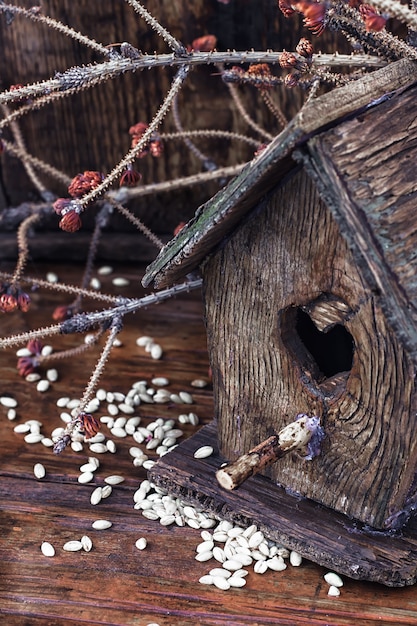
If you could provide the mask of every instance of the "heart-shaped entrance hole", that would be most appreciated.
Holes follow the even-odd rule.
[[[308,314],[300,308],[297,308],[295,330],[301,342],[311,355],[324,378],[329,378],[342,372],[350,371],[352,367],[354,348],[354,344],[352,336],[342,324],[336,324],[326,331],[320,331]]]
[[[343,384],[347,379],[353,364],[355,346],[353,337],[343,323],[348,317],[351,312],[346,304],[331,298],[326,297],[303,307],[292,306],[283,311],[280,317],[281,336],[284,344],[301,367],[303,381],[313,383],[327,396],[329,392],[338,395],[341,390],[339,382]]]

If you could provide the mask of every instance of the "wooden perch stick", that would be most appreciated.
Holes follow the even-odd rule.
[[[288,453],[306,448],[313,436],[317,437],[319,441],[323,438],[324,434],[319,424],[320,420],[316,417],[312,417],[302,414],[293,422],[284,427],[278,434],[270,437],[230,464],[216,471],[216,477],[220,485],[227,490],[237,489],[247,478],[257,473],[268,465],[278,460]],[[311,454],[305,458],[312,458]]]

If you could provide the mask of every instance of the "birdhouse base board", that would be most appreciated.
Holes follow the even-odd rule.
[[[310,500],[289,494],[282,488],[274,484],[267,478],[259,475],[250,478],[235,491],[226,491],[216,482],[215,473],[224,460],[220,456],[217,449],[217,430],[214,422],[202,428],[194,435],[158,461],[149,472],[149,478],[154,484],[167,490],[171,494],[219,519],[225,519],[244,527],[254,524],[269,538],[320,565],[355,579],[373,581],[389,586],[398,587],[414,584],[417,579],[417,533],[407,532],[397,535],[375,531],[365,528],[358,522]],[[194,459],[194,451],[207,444],[215,449],[212,455],[203,459]]]

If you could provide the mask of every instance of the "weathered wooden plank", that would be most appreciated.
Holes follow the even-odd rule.
[[[416,257],[417,233],[415,214],[415,201],[417,193],[417,182],[414,165],[417,146],[416,107],[415,103],[416,89],[411,89],[399,97],[385,102],[360,116],[310,140],[306,148],[306,165],[316,181],[322,194],[340,226],[341,232],[348,242],[354,256],[392,327],[415,361],[417,355],[417,300]]]
[[[353,578],[376,581],[391,586],[413,585],[417,578],[417,537],[404,535],[396,536],[389,533],[368,532],[365,527],[331,510],[272,485],[268,479],[258,475],[250,478],[234,492],[223,490],[214,479],[214,474],[224,460],[217,451],[209,458],[196,460],[192,453],[202,445],[212,445],[216,437],[216,425],[214,423],[203,428],[170,455],[161,459],[150,471],[150,476],[155,483],[177,494],[185,500],[210,510],[217,516],[226,518],[245,527],[254,523],[270,538],[325,566]]]

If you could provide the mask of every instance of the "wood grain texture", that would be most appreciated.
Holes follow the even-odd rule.
[[[309,463],[296,457],[283,459],[268,469],[267,475],[285,487],[376,527],[383,527],[388,516],[403,507],[413,479],[417,452],[413,436],[415,404],[414,368],[372,298],[330,212],[321,201],[313,184],[302,170],[284,185],[277,188],[266,203],[253,213],[204,267],[204,282],[209,348],[213,372],[215,413],[219,423],[220,450],[231,461],[275,433],[301,413],[321,416],[326,435],[321,455]],[[343,374],[335,388],[323,374],[297,332],[296,308],[314,309],[317,318],[317,302],[328,311],[327,320],[335,316],[334,298],[344,304],[345,328],[354,340],[352,368]],[[323,347],[328,357],[339,347],[330,345]]]
[[[416,90],[411,89],[398,98],[383,103],[375,110],[369,111],[310,141],[307,150],[310,155],[307,166],[316,180],[322,193],[340,225],[341,231],[351,247],[354,256],[391,325],[414,361],[417,359],[416,258],[417,233],[414,210],[417,191],[414,163],[417,147],[417,127],[416,122],[417,108],[415,104]]]
[[[193,452],[198,448],[212,443],[216,435],[216,423],[204,427],[170,455],[160,460],[150,472],[153,481],[196,506],[203,506],[212,511],[216,517],[226,518],[244,527],[255,524],[270,538],[300,553],[303,557],[310,558],[322,565],[352,578],[379,582],[389,586],[402,586],[416,583],[417,577],[417,540],[414,532],[406,532],[398,536],[375,532],[348,518],[308,500],[296,496],[279,487],[271,488],[269,479],[259,476],[252,477],[232,493],[222,488],[211,479],[223,460],[217,450],[207,459],[194,459]]]
[[[130,441],[118,442],[118,453],[100,458],[102,465],[92,485],[77,484],[78,469],[88,455],[67,452],[57,458],[42,446],[25,444],[1,409],[0,422],[0,618],[8,626],[74,626],[85,625],[145,626],[152,622],[164,626],[274,626],[280,624],[314,626],[333,624],[340,626],[417,625],[417,587],[390,589],[374,583],[365,583],[346,578],[340,598],[329,598],[323,577],[326,569],[305,560],[300,568],[290,567],[284,572],[259,575],[249,572],[246,588],[227,592],[198,584],[198,579],[212,566],[194,561],[195,547],[201,540],[199,532],[190,528],[165,527],[144,518],[133,507],[133,492],[146,476],[143,469],[133,467],[128,451]],[[102,382],[103,387],[123,391],[134,380],[161,374],[167,375],[176,389],[188,389],[192,377],[206,378],[208,364],[202,302],[199,294],[193,293],[149,309],[127,319],[121,336],[124,346],[115,351]],[[6,350],[0,354],[1,393],[11,392],[19,401],[17,422],[33,417],[43,421],[45,433],[60,423],[56,399],[67,394],[76,397],[81,393],[97,354],[85,354],[83,360],[59,363],[60,379],[48,393],[41,395],[16,375],[14,350]],[[53,309],[63,298],[44,293],[41,303],[35,293],[33,306],[27,316],[15,315],[1,318],[1,333],[47,324]],[[126,479],[107,500],[92,508],[88,500],[92,489],[111,473],[122,473]],[[135,338],[142,334],[153,334],[166,349],[162,361],[154,362],[135,345]],[[205,390],[192,390],[196,400],[195,407],[203,425],[211,422],[213,413],[211,387]],[[95,546],[90,553],[72,554],[61,551],[62,543],[86,532],[92,537]],[[51,270],[70,283],[77,283],[78,267],[54,263],[35,267],[41,277]],[[123,289],[122,296],[138,295],[137,280],[144,268],[115,265],[115,274],[129,277],[132,285]],[[143,423],[157,416],[178,414],[176,408],[143,406]],[[56,544],[57,554],[54,559],[45,559],[38,548],[44,538]],[[98,517],[115,522],[109,531],[91,531],[91,522]],[[47,469],[47,478],[40,482],[35,481],[32,470],[35,461],[41,461]],[[148,537],[148,549],[138,552],[133,544],[139,536]],[[75,338],[54,339],[55,348],[75,342]],[[114,291],[110,278],[102,278],[104,291]],[[195,430],[187,426],[184,439]]]

